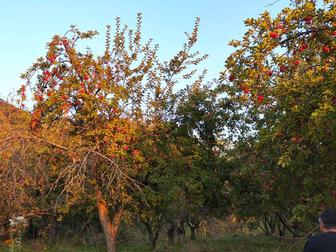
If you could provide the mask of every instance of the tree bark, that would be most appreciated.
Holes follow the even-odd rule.
[[[150,225],[151,224],[145,223],[145,225],[148,235],[149,242],[152,247],[155,248],[159,233],[159,229],[156,229],[154,232],[153,229]]]
[[[175,228],[173,224],[171,224],[169,228],[168,226],[167,233],[169,243],[173,244],[174,242],[174,238]]]
[[[180,220],[177,225],[177,229],[178,241],[179,244],[181,241],[181,240],[185,241],[185,224],[183,220]]]
[[[199,226],[200,221],[196,221],[190,220],[186,222],[190,229],[190,239],[192,240],[196,240],[196,232]]]
[[[100,190],[96,188],[97,207],[100,221],[104,234],[106,242],[106,244],[107,252],[116,252],[116,237],[119,230],[120,225],[123,212],[122,208],[117,210],[112,219],[111,218],[109,214],[108,207],[105,201],[102,196],[102,194]]]
[[[58,233],[59,233],[57,229],[58,229],[58,224],[55,218],[56,217],[51,216],[50,220],[49,218],[50,227],[48,231],[48,243],[51,244],[57,239],[57,237]]]
[[[196,240],[196,232],[197,226],[189,226],[190,228],[191,233],[190,236],[191,241],[192,240]]]
[[[283,226],[281,222],[279,222],[278,225],[278,231],[280,238],[281,241],[284,240],[284,239],[286,235],[286,231],[285,233],[286,229],[284,225]]]

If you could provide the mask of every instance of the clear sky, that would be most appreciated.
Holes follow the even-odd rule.
[[[224,69],[224,61],[231,51],[228,42],[232,39],[240,39],[245,30],[243,21],[249,17],[255,17],[267,9],[274,15],[289,4],[289,0],[225,0],[56,0],[0,0],[0,82],[0,97],[6,98],[8,94],[19,87],[22,83],[19,77],[38,57],[45,55],[45,46],[54,34],[64,34],[68,29],[70,25],[75,25],[81,30],[96,30],[100,33],[99,37],[89,43],[94,52],[100,53],[104,47],[104,38],[105,26],[109,24],[113,27],[116,15],[121,18],[123,22],[134,28],[136,21],[136,13],[143,13],[143,39],[153,38],[155,43],[160,43],[159,56],[163,59],[167,59],[180,49],[185,37],[184,32],[191,31],[196,16],[201,17],[201,24],[197,49],[210,55],[204,66],[209,70],[208,78],[210,79],[218,77],[218,73]]]

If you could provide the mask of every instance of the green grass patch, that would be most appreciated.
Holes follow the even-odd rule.
[[[189,240],[184,243],[170,245],[166,242],[160,241],[154,250],[144,242],[128,242],[128,244],[119,244],[118,248],[118,252],[220,252],[224,251],[245,252],[283,252],[288,251],[292,247],[293,243],[287,242],[281,242],[277,239],[272,237],[258,236],[227,235],[220,239],[209,238],[192,241]],[[32,244],[26,243],[23,248],[14,250],[17,252],[90,252],[104,252],[104,247],[86,246],[78,246],[70,245],[65,243],[48,246],[38,243],[37,244],[31,243]],[[292,252],[302,252],[304,243],[306,241],[302,241],[289,251]],[[1,252],[9,252],[10,248],[2,246],[0,249]]]

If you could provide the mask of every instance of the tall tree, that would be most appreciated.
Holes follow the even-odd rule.
[[[191,50],[197,41],[199,19],[197,19],[192,33],[188,35],[187,40],[182,49],[169,61],[160,64],[157,55],[158,45],[152,45],[152,39],[142,44],[141,37],[141,17],[139,13],[137,26],[134,31],[126,26],[122,27],[119,19],[117,19],[114,37],[110,33],[110,27],[107,28],[105,53],[96,58],[89,48],[85,53],[80,50],[79,44],[82,40],[92,38],[97,32],[81,32],[74,27],[62,37],[56,35],[49,44],[46,57],[40,58],[22,77],[27,80],[27,84],[33,92],[34,104],[30,126],[35,135],[53,149],[58,149],[64,162],[59,162],[56,172],[55,188],[61,188],[58,202],[66,202],[70,205],[82,198],[95,200],[100,220],[106,239],[107,251],[116,251],[116,236],[128,205],[131,201],[130,190],[141,190],[139,184],[133,179],[141,167],[141,154],[137,148],[142,135],[146,134],[147,128],[153,127],[165,117],[169,101],[174,99],[174,87],[179,76],[183,80],[190,79],[195,72],[193,67],[207,57]],[[48,130],[53,133],[51,139],[44,134]]]
[[[335,17],[336,1],[321,1],[294,0],[290,7],[283,9],[274,19],[267,11],[259,17],[247,19],[245,23],[248,29],[242,40],[229,43],[236,48],[226,61],[227,71],[221,74],[222,90],[227,96],[224,103],[231,107],[231,121],[236,133],[235,139],[243,139],[245,143],[243,150],[249,149],[249,154],[240,152],[246,159],[246,167],[238,172],[245,175],[246,180],[251,175],[258,180],[255,184],[264,194],[264,207],[269,207],[269,211],[285,213],[286,218],[302,224],[304,217],[310,220],[318,211],[327,206],[335,206],[335,155],[333,154],[335,146],[335,117],[335,75],[336,21]]]

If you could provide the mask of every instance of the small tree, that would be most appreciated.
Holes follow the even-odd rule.
[[[49,210],[44,202],[47,183],[43,171],[35,168],[36,162],[38,161],[39,147],[24,139],[20,139],[20,141],[11,141],[14,139],[19,140],[18,136],[27,135],[28,131],[27,125],[30,118],[29,114],[1,100],[0,101],[0,204],[1,208],[0,219],[0,226],[1,228],[0,237],[8,237],[20,231],[18,228],[24,223],[32,217],[43,215]]]
[[[224,124],[221,113],[218,109],[217,94],[208,86],[202,84],[202,77],[178,94],[176,106],[172,118],[154,129],[142,144],[141,150],[146,162],[143,163],[144,167],[138,175],[138,180],[146,186],[146,190],[135,197],[134,207],[137,218],[146,228],[150,242],[154,247],[158,234],[166,225],[168,238],[172,242],[177,233],[179,241],[185,236],[187,225],[191,229],[191,239],[196,239],[196,231],[201,222],[205,219],[215,215],[217,210],[223,213],[223,206],[226,202],[223,196],[222,183],[224,179],[223,175],[227,172],[224,164],[219,162],[222,144],[218,140]],[[156,156],[152,155],[154,149]]]

